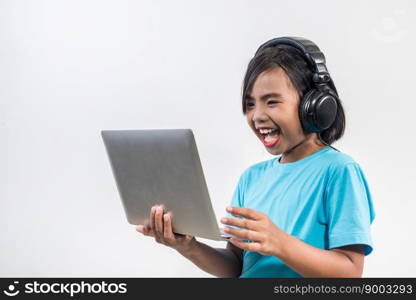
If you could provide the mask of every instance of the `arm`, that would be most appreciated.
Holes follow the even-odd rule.
[[[236,226],[244,228],[244,230],[229,228],[224,229],[229,233],[238,237],[238,239],[232,237],[231,242],[239,248],[260,253],[264,255],[272,255],[278,257],[296,272],[305,277],[358,277],[362,276],[364,256],[363,246],[359,245],[355,245],[338,248],[330,250],[325,250],[311,246],[284,232],[274,224],[270,220],[266,215],[260,212],[246,208],[232,207],[231,212],[233,216],[240,217],[244,217],[245,219],[222,218],[222,223]],[[246,243],[240,240],[251,240],[251,243]]]
[[[353,245],[327,250],[320,249],[307,244],[290,235],[286,235],[285,240],[282,244],[282,250],[279,254],[279,258],[295,271],[305,277],[361,277],[362,275],[364,262],[364,250],[362,245]]]
[[[173,233],[172,224],[172,217],[171,213],[164,213],[164,206],[159,207],[152,207],[149,220],[143,225],[136,226],[136,230],[144,235],[154,237],[157,242],[173,248],[204,271],[218,277],[237,277],[241,274],[242,264],[242,250],[236,247],[228,241],[226,249],[217,248],[213,248],[196,240],[193,236],[177,234]]]
[[[242,258],[237,256],[234,252],[235,251],[242,253],[242,249],[239,249],[229,242],[227,244],[227,249],[217,248],[213,248],[197,241],[193,249],[189,251],[182,252],[178,251],[180,253],[185,257],[191,261],[198,267],[204,271],[218,277],[237,277],[241,274],[242,262]]]

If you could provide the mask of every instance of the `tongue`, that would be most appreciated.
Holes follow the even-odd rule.
[[[265,142],[270,143],[275,142],[279,137],[278,138],[278,134],[277,132],[273,132],[269,134],[265,137]]]

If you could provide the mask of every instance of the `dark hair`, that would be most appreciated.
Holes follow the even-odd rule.
[[[297,91],[300,99],[310,90],[315,87],[313,80],[313,73],[311,67],[308,62],[298,50],[290,46],[282,45],[266,48],[256,54],[249,62],[244,79],[242,93],[242,104],[243,114],[246,115],[246,101],[257,78],[262,72],[270,70],[274,68],[279,67],[283,69],[289,77],[292,84]],[[345,116],[343,107],[341,101],[337,99],[338,108],[334,123],[327,129],[321,132],[320,136],[323,141],[329,145],[338,140],[343,136],[345,128]],[[327,85],[337,93],[336,88],[332,80]],[[303,128],[305,134],[310,133]]]

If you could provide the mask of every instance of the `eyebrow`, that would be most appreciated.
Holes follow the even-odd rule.
[[[261,101],[264,101],[269,98],[280,98],[281,100],[282,96],[282,95],[278,93],[269,93],[262,95],[260,98]],[[251,100],[255,100],[251,95],[247,95],[245,100],[247,101]]]

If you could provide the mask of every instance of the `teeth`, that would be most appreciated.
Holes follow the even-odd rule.
[[[259,129],[259,132],[262,134],[268,134],[277,130],[278,129]]]

